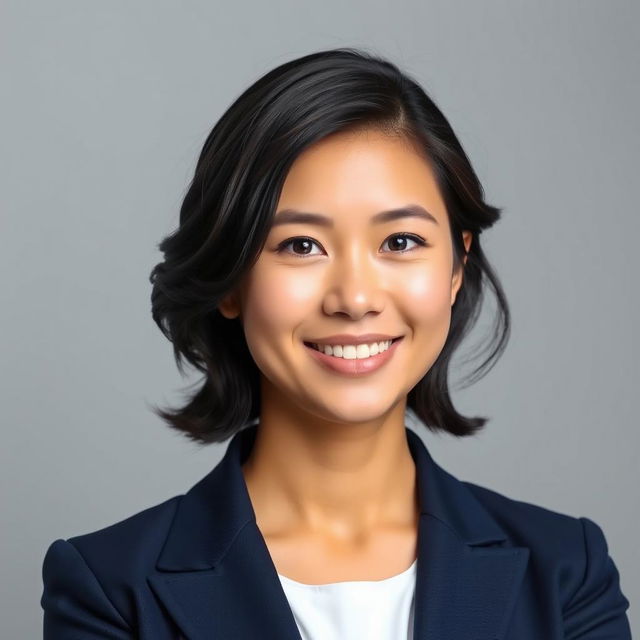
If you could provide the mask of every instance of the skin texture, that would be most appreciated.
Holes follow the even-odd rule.
[[[449,331],[452,304],[462,282],[463,270],[453,273],[453,251],[447,212],[429,163],[405,139],[377,131],[337,133],[313,145],[296,159],[286,178],[276,210],[295,209],[333,218],[334,228],[300,223],[273,226],[260,256],[249,275],[219,306],[226,318],[240,317],[251,354],[261,372],[262,409],[257,439],[243,472],[258,524],[279,573],[310,585],[343,580],[378,580],[405,570],[415,560],[418,520],[415,467],[405,437],[406,396],[438,358]],[[302,341],[340,333],[363,334],[371,331],[403,337],[390,361],[376,371],[351,378],[324,369],[311,356]],[[438,223],[412,217],[373,225],[370,218],[378,212],[411,204],[420,205],[433,215]],[[415,234],[428,243],[422,247],[410,236],[396,234]],[[472,235],[465,231],[462,236],[468,252]]]

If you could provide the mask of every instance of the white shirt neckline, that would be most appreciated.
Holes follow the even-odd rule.
[[[330,589],[339,589],[343,587],[364,586],[366,589],[368,585],[374,588],[380,586],[389,586],[393,583],[398,582],[414,574],[417,567],[417,557],[408,568],[400,573],[384,579],[378,580],[361,580],[343,581],[319,584],[309,584],[300,582],[287,577],[278,573],[278,577],[287,584],[305,589],[313,589],[317,590]]]

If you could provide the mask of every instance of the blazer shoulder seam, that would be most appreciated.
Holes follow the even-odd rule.
[[[76,552],[95,579],[104,596],[117,614],[130,631],[133,631],[131,624],[126,619],[121,612],[116,606],[108,595],[97,575],[78,548],[69,540],[65,540]]]

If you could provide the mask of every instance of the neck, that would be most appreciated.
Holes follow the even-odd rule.
[[[317,534],[345,544],[364,542],[373,534],[385,528],[417,526],[418,507],[415,465],[407,442],[404,421],[404,406],[391,417],[380,424],[319,425],[305,420],[303,428],[279,416],[262,413],[253,449],[241,467],[259,526],[265,536],[281,536],[305,534]]]

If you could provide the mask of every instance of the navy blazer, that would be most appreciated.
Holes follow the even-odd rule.
[[[253,424],[234,435],[220,463],[184,495],[177,496],[98,531],[52,542],[44,556],[43,573],[44,640],[134,639],[147,640],[300,640],[298,629],[267,547],[256,522],[241,467],[254,442],[257,426]],[[610,555],[601,527],[586,517],[577,518],[509,498],[481,486],[458,480],[436,464],[417,434],[406,428],[408,442],[416,467],[421,514],[419,522],[414,627],[414,640],[530,640],[591,639],[626,640],[632,638],[626,611],[629,605],[620,588],[618,571]]]

